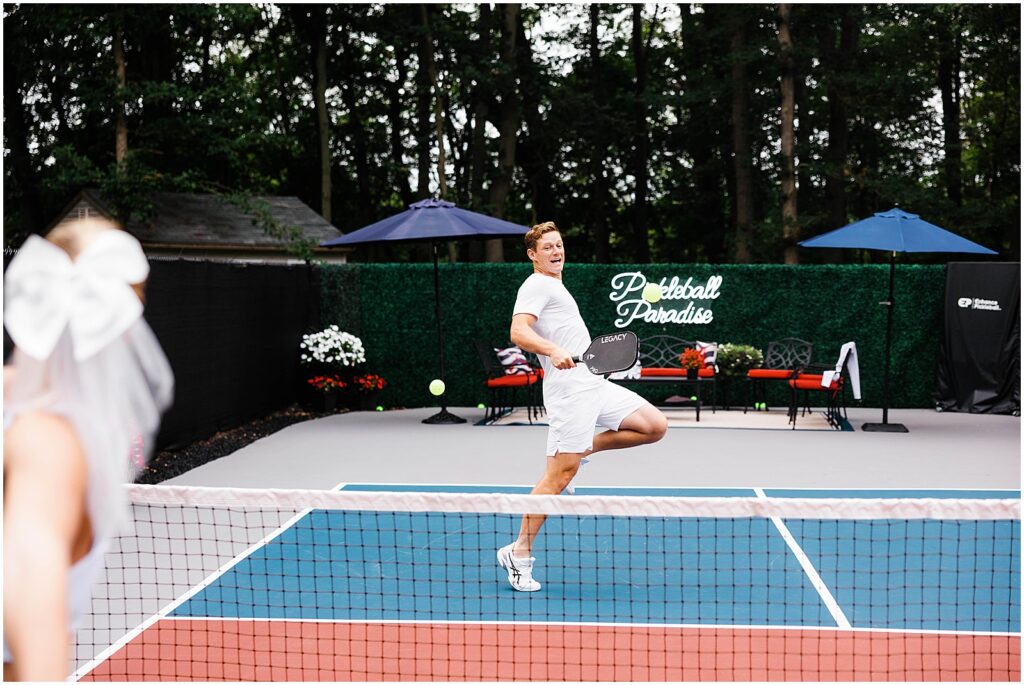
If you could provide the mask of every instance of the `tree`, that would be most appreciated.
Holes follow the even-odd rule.
[[[642,4],[632,4],[632,47],[635,71],[634,112],[634,154],[632,168],[635,186],[633,213],[633,241],[635,261],[639,263],[646,263],[650,262],[649,228],[647,223],[648,187],[648,138],[647,109],[645,100],[648,74],[648,55],[650,51],[650,38],[653,33],[653,26],[649,31],[645,40],[644,33],[643,8]]]
[[[516,149],[520,110],[515,86],[517,21],[520,10],[520,4],[497,4],[496,8],[501,31],[500,72],[498,91],[500,97],[499,114],[499,139],[498,172],[490,191],[490,204],[495,215],[501,218],[506,218],[506,208],[512,185],[512,177],[516,161]],[[486,260],[491,263],[504,261],[502,241],[499,239],[485,241]]]
[[[824,127],[828,133],[828,140],[823,156],[823,174],[825,182],[823,221],[820,227],[830,230],[849,224],[847,179],[851,174],[850,151],[850,106],[853,99],[852,87],[855,79],[859,28],[856,7],[848,5],[836,6],[824,13],[818,27],[818,52],[822,66],[821,82],[827,103],[823,107],[827,114],[827,122]],[[842,262],[848,258],[847,251],[836,249],[823,250],[819,258],[832,262]]]
[[[961,23],[959,16],[960,12],[958,6],[939,7],[940,12],[936,25],[938,56],[937,80],[941,95],[944,157],[943,170],[947,198],[957,207],[962,205],[961,187],[962,169],[960,127],[960,73],[961,69],[960,44]]]
[[[444,114],[441,91],[438,81],[436,66],[434,56],[434,42],[426,4],[420,4],[420,17],[425,35],[424,42],[428,49],[423,51],[427,76],[434,104],[435,138],[438,151],[438,161],[437,166],[440,198],[446,198],[448,194],[446,174],[445,142],[444,135]]]
[[[332,168],[330,117],[326,100],[327,82],[327,7],[323,5],[287,5],[299,34],[309,47],[312,66],[312,83],[314,107],[317,128],[320,177],[320,214],[329,222],[331,221],[332,189],[331,166]]]
[[[734,176],[730,172],[731,154],[721,155],[718,151],[727,146],[729,110],[728,86],[729,66],[719,55],[718,47],[723,40],[728,40],[726,22],[721,21],[724,7],[707,5],[699,15],[691,5],[680,5],[681,19],[680,37],[681,41],[680,60],[683,104],[680,147],[692,161],[692,192],[687,192],[682,201],[688,209],[685,221],[693,227],[692,235],[700,241],[703,257],[712,262],[728,262],[726,250],[726,230],[727,224],[725,187]],[[695,261],[700,257],[692,247],[692,240],[678,246],[681,252]]]
[[[472,127],[471,142],[470,183],[470,196],[472,205],[480,211],[485,205],[484,188],[485,165],[487,153],[486,127],[493,95],[490,85],[489,66],[493,59],[491,44],[493,29],[493,22],[490,2],[480,5],[477,25],[478,39],[475,52],[475,81],[470,97],[472,118],[469,123]]]
[[[430,128],[431,94],[432,89],[429,66],[432,61],[433,46],[432,37],[427,29],[428,25],[424,23],[422,12],[430,12],[430,6],[423,5],[419,19],[418,60],[416,76],[416,118],[417,174],[417,199],[429,198],[431,194],[429,187],[432,137]]]
[[[407,64],[409,57],[409,41],[400,27],[404,27],[408,14],[408,6],[394,4],[387,4],[384,11],[385,25],[395,34],[385,36],[392,49],[395,72],[395,78],[387,80],[384,88],[387,100],[388,132],[388,141],[390,160],[388,183],[398,191],[403,208],[414,202],[412,190],[409,184],[409,168],[405,159],[405,147],[403,141],[403,133],[406,128],[402,94],[403,86],[407,78]]]
[[[524,127],[520,127],[520,134],[517,143],[517,160],[527,178],[535,222],[551,220],[555,213],[555,202],[553,197],[554,183],[551,167],[552,152],[548,143],[547,124],[541,110],[544,102],[543,86],[548,80],[534,60],[530,43],[527,38],[523,11],[518,11],[516,18],[516,72],[519,78],[519,96]]]
[[[778,4],[778,35],[782,72],[780,81],[781,103],[781,132],[782,176],[784,263],[789,264],[799,263],[797,243],[800,237],[800,229],[797,220],[797,193],[794,158],[794,112],[795,108],[793,44],[790,29],[791,8],[789,4]]]
[[[754,192],[749,124],[748,119],[750,106],[749,87],[747,72],[746,18],[741,5],[733,9],[730,49],[732,63],[730,84],[731,96],[731,115],[733,154],[733,167],[735,182],[735,260],[740,263],[749,263],[752,259],[751,245],[753,224],[753,210]]]
[[[605,87],[598,34],[601,12],[600,4],[594,3],[589,5],[588,43],[590,64],[590,76],[589,83],[591,91],[593,119],[593,125],[590,129],[591,180],[590,185],[590,200],[591,214],[589,218],[590,230],[593,240],[595,260],[599,263],[608,263],[610,249],[607,213],[608,199],[608,183],[606,167],[603,161],[604,157],[606,126],[606,108]]]
[[[128,146],[127,124],[125,114],[125,92],[127,83],[124,47],[124,32],[119,21],[114,29],[113,46],[113,54],[116,72],[117,87],[116,87],[114,104],[115,110],[115,158],[117,166],[119,172],[123,173],[125,168]]]

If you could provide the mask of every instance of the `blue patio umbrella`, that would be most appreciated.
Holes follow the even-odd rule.
[[[998,254],[992,250],[925,221],[917,215],[894,208],[802,242],[800,246],[818,248],[853,248],[883,250],[890,252],[889,292],[888,300],[880,303],[888,308],[887,317],[886,350],[883,387],[883,411],[881,423],[865,423],[861,429],[871,432],[907,432],[905,425],[888,422],[889,396],[889,382],[893,320],[895,257],[896,252],[940,252],[986,254]]]
[[[409,205],[407,210],[335,239],[322,243],[324,247],[390,242],[432,241],[433,251],[435,300],[435,311],[438,338],[440,379],[445,380],[444,338],[439,293],[438,251],[440,241],[499,238],[506,236],[522,236],[528,231],[528,227],[456,207],[454,203],[437,199],[426,199]],[[424,420],[424,423],[462,423],[466,420],[447,411],[446,394],[441,394],[441,411]]]

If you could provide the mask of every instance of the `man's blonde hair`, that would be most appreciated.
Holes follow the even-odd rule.
[[[553,221],[549,221],[535,225],[525,234],[525,243],[527,250],[536,250],[537,243],[544,234],[559,230]]]

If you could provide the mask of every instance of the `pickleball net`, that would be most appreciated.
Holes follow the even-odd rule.
[[[105,574],[74,647],[75,677],[88,680],[366,681],[371,680],[711,680],[925,680],[1020,681],[1020,501],[1015,499],[884,499],[585,496],[538,496],[486,493],[266,490],[131,486],[133,530],[110,543]],[[516,593],[495,561],[496,550],[514,539],[523,513],[549,515],[534,548],[539,593]]]

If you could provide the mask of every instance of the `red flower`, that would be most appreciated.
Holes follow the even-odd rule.
[[[328,376],[314,376],[307,379],[307,383],[317,390],[325,393],[334,390],[339,390],[344,388],[348,385],[337,374]]]
[[[680,363],[683,369],[699,369],[705,367],[705,360],[703,354],[695,348],[686,348],[680,358]]]
[[[386,380],[382,377],[376,374],[365,374],[353,378],[353,382],[356,384],[356,388],[362,392],[374,392],[382,390],[387,384]]]

